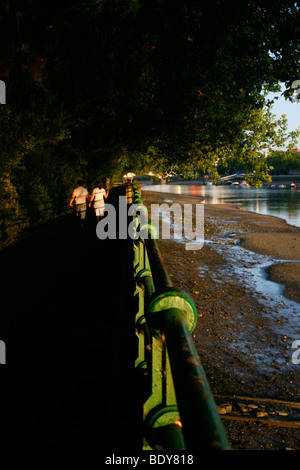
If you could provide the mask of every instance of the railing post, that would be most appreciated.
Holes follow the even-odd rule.
[[[184,438],[188,449],[197,450],[212,450],[229,449],[229,444],[207,380],[192,338],[186,324],[183,312],[179,309],[173,308],[161,313],[162,328],[164,332],[166,340],[179,410],[182,422]]]
[[[136,294],[139,306],[136,318],[136,333],[139,338],[139,350],[135,367],[143,368],[145,376],[145,391],[143,411],[144,421],[144,449],[182,450],[186,448],[191,450],[210,449],[230,449],[229,444],[203,369],[191,336],[197,321],[197,312],[193,300],[181,289],[174,288],[165,268],[155,240],[148,236],[145,240],[139,239],[134,242],[135,257],[134,266],[136,281]],[[133,202],[143,204],[142,198],[133,184]]]
[[[127,204],[132,204],[132,196],[133,190],[132,183],[126,183],[125,186],[126,195],[127,199]]]
[[[136,279],[136,295],[138,299],[139,308],[136,317],[136,331],[139,345],[138,356],[135,363],[136,367],[143,370],[145,378],[144,386],[145,390],[144,403],[143,409],[145,434],[143,450],[160,449],[184,449],[180,418],[178,411],[173,381],[165,342],[151,334],[146,318],[145,312],[146,306],[154,294],[154,286],[147,253],[144,241],[136,241],[134,244],[135,256],[134,267]],[[161,432],[163,428],[167,433]]]

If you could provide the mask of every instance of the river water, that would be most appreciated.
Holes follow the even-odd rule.
[[[196,184],[177,184],[143,185],[143,190],[148,190],[162,192],[166,192],[172,194],[180,194],[205,197],[205,203],[220,204],[224,203],[231,204],[237,204],[240,208],[262,214],[274,216],[282,218],[286,220],[288,224],[300,227],[300,188],[294,189],[270,189],[265,187],[256,189],[251,187],[249,188],[236,188],[230,185],[217,186],[213,185],[208,186]]]

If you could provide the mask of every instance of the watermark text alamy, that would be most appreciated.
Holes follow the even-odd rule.
[[[180,204],[174,203],[171,205],[165,204],[151,204],[151,222],[149,218],[148,208],[142,204],[132,204],[127,207],[127,200],[126,196],[120,196],[118,211],[112,204],[105,204],[105,210],[103,219],[97,224],[96,233],[99,239],[127,239],[128,237],[134,240],[141,238],[145,239],[152,238],[160,238],[166,240],[173,238],[174,240],[185,243],[186,250],[198,250],[202,248],[204,244],[204,204]],[[133,218],[128,225],[127,216]]]

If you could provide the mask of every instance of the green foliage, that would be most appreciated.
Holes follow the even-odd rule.
[[[12,243],[18,239],[19,233],[27,227],[28,227],[28,222],[20,206],[19,199],[15,186],[12,183],[8,173],[3,173],[0,178],[0,198],[1,202],[0,209],[0,249]]]
[[[253,185],[257,187],[261,186],[262,181],[272,181],[269,174],[273,165],[271,160],[266,158],[266,153],[272,153],[275,148],[286,146],[291,148],[295,145],[300,133],[300,129],[288,133],[287,124],[287,120],[285,114],[278,119],[272,114],[272,104],[267,102],[264,109],[255,109],[250,110],[245,117],[245,124],[243,128],[243,136],[232,146],[228,149],[228,153],[224,158],[219,158],[219,170],[222,172],[226,171],[231,172],[238,171],[247,173],[246,179]]]
[[[298,3],[291,0],[255,1],[212,0],[172,2],[168,0],[31,0],[17,1],[0,4],[0,76],[7,81],[7,105],[0,107],[0,175],[7,182],[2,184],[1,225],[5,240],[16,238],[15,230],[7,223],[22,217],[25,224],[38,223],[64,211],[78,177],[83,177],[90,188],[99,177],[120,178],[127,170],[139,174],[150,171],[163,175],[172,171],[191,177],[200,171],[217,176],[217,167],[236,165],[253,174],[254,183],[258,185],[261,178],[267,178],[267,166],[262,156],[263,151],[283,144],[288,137],[283,119],[276,123],[266,107],[265,91],[277,91],[279,80],[287,85],[289,97],[292,82],[299,77],[299,55],[300,17]]]
[[[21,232],[30,225],[42,222],[66,209],[66,200],[74,184],[74,180],[80,172],[80,165],[74,158],[74,150],[67,147],[70,132],[60,122],[61,114],[50,92],[42,85],[38,84],[29,76],[23,73],[21,85],[18,76],[12,77],[11,83],[16,86],[17,94],[9,96],[9,104],[0,107],[0,176],[1,180],[0,193],[1,199],[0,245],[5,246],[16,240]],[[26,102],[26,108],[19,105],[22,101]]]
[[[289,172],[289,170],[295,170],[300,169],[300,153],[293,150],[281,151],[276,150],[269,153],[267,160],[267,165],[272,166],[275,174],[285,174]]]
[[[287,79],[287,72],[295,77],[298,71],[296,61],[298,46],[295,30],[299,31],[295,18],[300,15],[294,2],[247,2],[209,1],[199,2],[195,0],[173,4],[156,0],[143,2],[114,0],[91,2],[77,0],[72,7],[67,27],[63,31],[63,40],[52,61],[56,68],[50,72],[51,85],[59,83],[58,90],[72,118],[76,117],[76,124],[69,121],[71,130],[75,128],[81,141],[92,153],[91,171],[103,166],[114,172],[123,155],[126,167],[130,155],[132,168],[136,173],[141,164],[136,158],[137,151],[146,167],[149,162],[149,148],[154,149],[152,166],[164,167],[165,173],[175,166],[186,166],[188,160],[198,158],[204,169],[212,166],[212,154],[220,154],[221,148],[234,145],[242,138],[248,123],[247,113],[264,106],[263,89],[275,90],[279,79]],[[282,51],[289,47],[289,60],[278,55],[279,41]],[[288,24],[293,24],[294,30],[289,32]],[[126,156],[121,150],[126,146]],[[107,160],[114,161],[107,166]],[[294,50],[290,49],[294,40]]]

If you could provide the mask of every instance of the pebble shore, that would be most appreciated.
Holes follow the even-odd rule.
[[[300,338],[300,279],[298,275],[300,263],[300,229],[289,225],[282,219],[241,210],[235,205],[204,204],[204,246],[198,250],[185,250],[185,244],[179,241],[158,239],[158,244],[166,267],[174,285],[183,289],[190,294],[196,305],[198,313],[198,323],[193,335],[195,344],[227,431],[233,449],[242,450],[300,449],[300,364],[293,363],[293,343]],[[186,204],[200,204],[204,201],[199,197],[152,192],[147,190],[141,193],[151,215],[151,204],[173,203]]]

